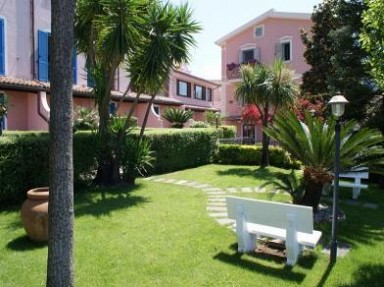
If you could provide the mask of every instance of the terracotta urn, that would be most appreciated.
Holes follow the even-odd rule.
[[[21,219],[24,227],[28,236],[31,240],[41,242],[48,241],[48,207],[49,187],[41,187],[39,188],[32,189],[27,192],[27,199],[23,204],[21,208]]]

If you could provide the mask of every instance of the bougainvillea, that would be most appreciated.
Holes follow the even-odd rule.
[[[315,97],[308,94],[307,94],[302,97],[298,98],[295,103],[294,109],[295,113],[300,120],[304,120],[305,116],[305,113],[310,113],[314,116],[323,119],[324,108],[324,102],[321,97]]]

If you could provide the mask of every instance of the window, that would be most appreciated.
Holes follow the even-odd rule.
[[[194,88],[194,94],[196,99],[205,100],[205,87],[199,85],[195,85]]]
[[[207,88],[206,91],[206,97],[207,101],[212,101],[212,89],[211,88]]]
[[[247,144],[254,143],[255,141],[255,125],[251,124],[243,124],[243,143],[249,143]]]
[[[243,48],[241,51],[240,56],[239,63],[254,63],[256,59],[256,61],[260,62],[260,48]]]
[[[116,112],[117,106],[115,102],[110,102],[109,107],[109,114],[112,115],[116,115]]]
[[[85,66],[87,73],[87,86],[90,87],[94,87],[95,83],[94,82],[94,78],[90,70],[90,65],[91,67],[89,60],[87,59]]]
[[[264,26],[262,25],[263,26],[259,26],[255,27],[255,31],[254,32],[255,38],[259,38],[263,36],[264,36]]]
[[[291,37],[285,37],[281,39],[280,38],[280,42],[276,44],[276,52],[275,50],[276,57],[281,59],[284,61],[291,61],[292,59],[292,41]]]
[[[180,96],[187,97],[191,97],[191,84],[187,82],[181,80],[177,80],[177,95]]]
[[[0,75],[4,75],[5,73],[5,34],[4,23],[4,19],[0,18]]]
[[[52,53],[51,48],[51,36],[50,32],[47,32],[39,30],[38,33],[38,79],[41,81],[48,82],[50,79],[50,62]],[[76,49],[73,47],[72,58],[73,80],[73,84],[77,84],[77,64]]]
[[[161,114],[160,106],[156,105],[152,105],[153,112],[158,116],[162,115]]]

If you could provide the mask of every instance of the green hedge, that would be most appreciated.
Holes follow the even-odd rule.
[[[0,205],[5,204],[20,203],[25,197],[26,191],[31,188],[48,185],[49,170],[49,138],[48,133],[20,132],[21,133],[9,132],[4,136],[0,138]],[[153,174],[169,172],[210,163],[214,152],[219,131],[215,129],[175,129],[171,131],[167,130],[150,132],[146,135],[152,143],[152,148],[155,152],[156,161],[153,169],[149,172]],[[87,183],[94,177],[97,164],[96,160],[98,149],[97,138],[90,132],[75,132],[74,137],[74,180],[76,185]]]
[[[259,145],[247,145],[225,144],[219,145],[217,153],[215,155],[214,160],[216,163],[240,165],[260,165],[262,152],[262,147]],[[300,168],[300,163],[296,161],[293,161],[287,153],[279,147],[269,146],[269,153],[270,165],[283,168]]]

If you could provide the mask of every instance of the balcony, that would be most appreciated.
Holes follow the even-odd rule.
[[[238,79],[241,77],[240,72],[240,70],[241,66],[247,64],[253,66],[260,63],[258,60],[254,59],[247,62],[237,64],[233,62],[229,64],[227,64],[226,71],[226,75],[228,80]]]

